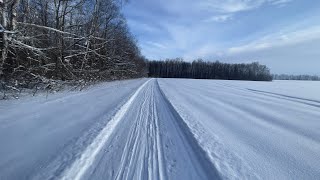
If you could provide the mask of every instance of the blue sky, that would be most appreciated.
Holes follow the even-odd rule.
[[[141,48],[143,55],[150,59],[160,59],[181,57],[189,61],[198,58],[202,58],[206,60],[217,60],[234,63],[258,61],[269,66],[273,73],[308,74],[316,74],[320,75],[320,1],[316,0],[132,0],[124,7],[123,11],[126,17],[131,31],[137,39]]]

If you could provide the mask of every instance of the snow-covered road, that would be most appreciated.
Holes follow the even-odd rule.
[[[68,180],[87,179],[320,179],[320,97],[314,92],[314,88],[320,89],[319,84],[308,84],[304,82],[294,82],[292,86],[278,82],[255,82],[200,80],[168,79],[142,79],[102,84],[87,91],[53,95],[46,99],[42,97],[0,102],[0,179],[64,179]],[[298,83],[305,83],[306,90],[297,88]]]

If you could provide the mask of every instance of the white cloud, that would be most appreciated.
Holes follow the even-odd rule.
[[[200,3],[201,7],[215,12],[226,13],[232,13],[249,10],[252,9],[259,7],[263,2],[263,0],[212,0],[207,0]]]
[[[204,20],[204,22],[224,22],[232,19],[233,17],[233,15],[231,14],[224,14],[226,15],[221,15],[213,16],[209,18]]]
[[[222,13],[234,13],[244,11],[246,11],[258,8],[264,4],[268,3],[274,5],[282,5],[290,2],[293,0],[205,0],[199,3],[202,8],[210,11]]]
[[[225,48],[215,46],[214,44],[206,44],[190,51],[185,54],[184,59],[191,60],[195,58],[216,59],[229,59],[229,58],[238,60],[252,58],[257,58],[258,60],[262,60],[268,57],[274,56],[275,52],[277,56],[273,59],[281,58],[288,59],[293,59],[292,56],[299,56],[303,53],[307,57],[311,57],[310,53],[311,54],[316,54],[320,55],[320,52],[316,53],[317,52],[313,50],[318,47],[307,47],[312,45],[314,46],[320,44],[320,26],[315,26],[304,29],[301,26],[300,29],[293,30],[289,27],[280,31],[281,32],[266,35],[263,37],[249,42],[238,46],[225,47]],[[288,54],[293,47],[305,47],[299,51],[297,51],[297,48],[292,52]],[[281,51],[283,52],[281,55]]]
[[[215,48],[216,49],[213,45],[209,44],[208,44],[201,46],[201,47],[191,51],[184,55],[184,59],[189,60],[194,60],[196,58],[201,58],[206,57],[211,54],[216,54]]]
[[[196,49],[191,51],[184,56],[185,59],[190,60],[197,58],[202,58],[210,60],[222,60],[226,62],[242,62],[246,63],[254,61],[257,61],[270,67],[273,73],[314,74],[320,75],[319,72],[320,60],[319,62],[320,53],[319,49],[320,45],[320,25],[316,25],[314,26],[305,28],[301,25],[299,28],[288,27],[277,33],[268,34],[263,37],[241,45],[237,46],[223,48],[214,46],[213,44],[206,44]]]
[[[252,42],[250,42],[244,45],[229,48],[227,52],[228,53],[234,54],[239,53],[256,51],[271,48],[276,48],[282,46],[288,46],[293,45],[312,40],[319,39],[320,37],[320,26],[313,26],[315,27],[310,27],[305,29],[295,30],[297,31],[285,32],[285,29],[281,32],[267,35],[259,39]]]
[[[163,44],[151,41],[147,41],[146,44],[150,45],[157,48],[165,49],[168,47]]]
[[[138,28],[143,31],[151,32],[155,32],[159,30],[153,26],[146,23],[145,23],[138,21],[137,21],[133,19],[128,19],[127,22],[128,20],[128,24],[132,27]]]
[[[319,69],[320,63],[319,59],[320,55],[319,49],[320,45],[320,38],[310,40],[302,41],[298,43],[294,43],[284,46],[279,46],[262,49],[254,51],[243,51],[236,54],[231,54],[227,56],[223,56],[224,58],[229,60],[232,62],[248,62],[257,61],[270,67],[273,73],[301,74],[315,74],[320,75]]]
[[[269,0],[269,2],[273,5],[283,5],[288,3],[292,1],[293,0]]]

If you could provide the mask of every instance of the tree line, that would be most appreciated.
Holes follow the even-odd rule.
[[[316,75],[296,75],[280,74],[274,74],[273,77],[274,80],[300,80],[315,81],[320,81],[320,77]]]
[[[213,79],[236,80],[242,80],[265,81],[272,81],[272,76],[268,67],[264,65],[261,65],[257,62],[249,64],[234,64],[224,63],[217,61],[213,62],[200,60],[196,60],[192,62],[187,62],[180,58],[175,59],[168,59],[164,61],[148,61],[148,72],[149,77],[172,78],[183,78],[206,79]]]
[[[14,85],[28,86],[32,83],[44,82],[50,80],[77,80],[94,81],[114,79],[141,77],[146,75],[146,59],[141,55],[140,50],[134,37],[129,31],[126,21],[121,12],[121,8],[125,2],[121,0],[0,0],[0,47],[1,51],[0,70],[0,80],[3,82],[10,82]]]

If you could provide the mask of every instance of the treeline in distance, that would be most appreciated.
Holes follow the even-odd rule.
[[[281,75],[277,74],[274,74],[273,77],[274,80],[299,80],[314,81],[320,81],[320,77],[316,75],[295,75],[279,74]]]
[[[170,78],[183,78],[206,79],[213,79],[236,80],[241,80],[264,81],[272,81],[272,76],[268,67],[264,65],[261,65],[257,62],[249,64],[233,64],[223,63],[218,61],[214,62],[205,61],[201,60],[196,60],[192,62],[186,62],[182,59],[178,58],[176,59],[169,59],[165,61],[149,61],[148,64],[149,73],[149,77]]]

